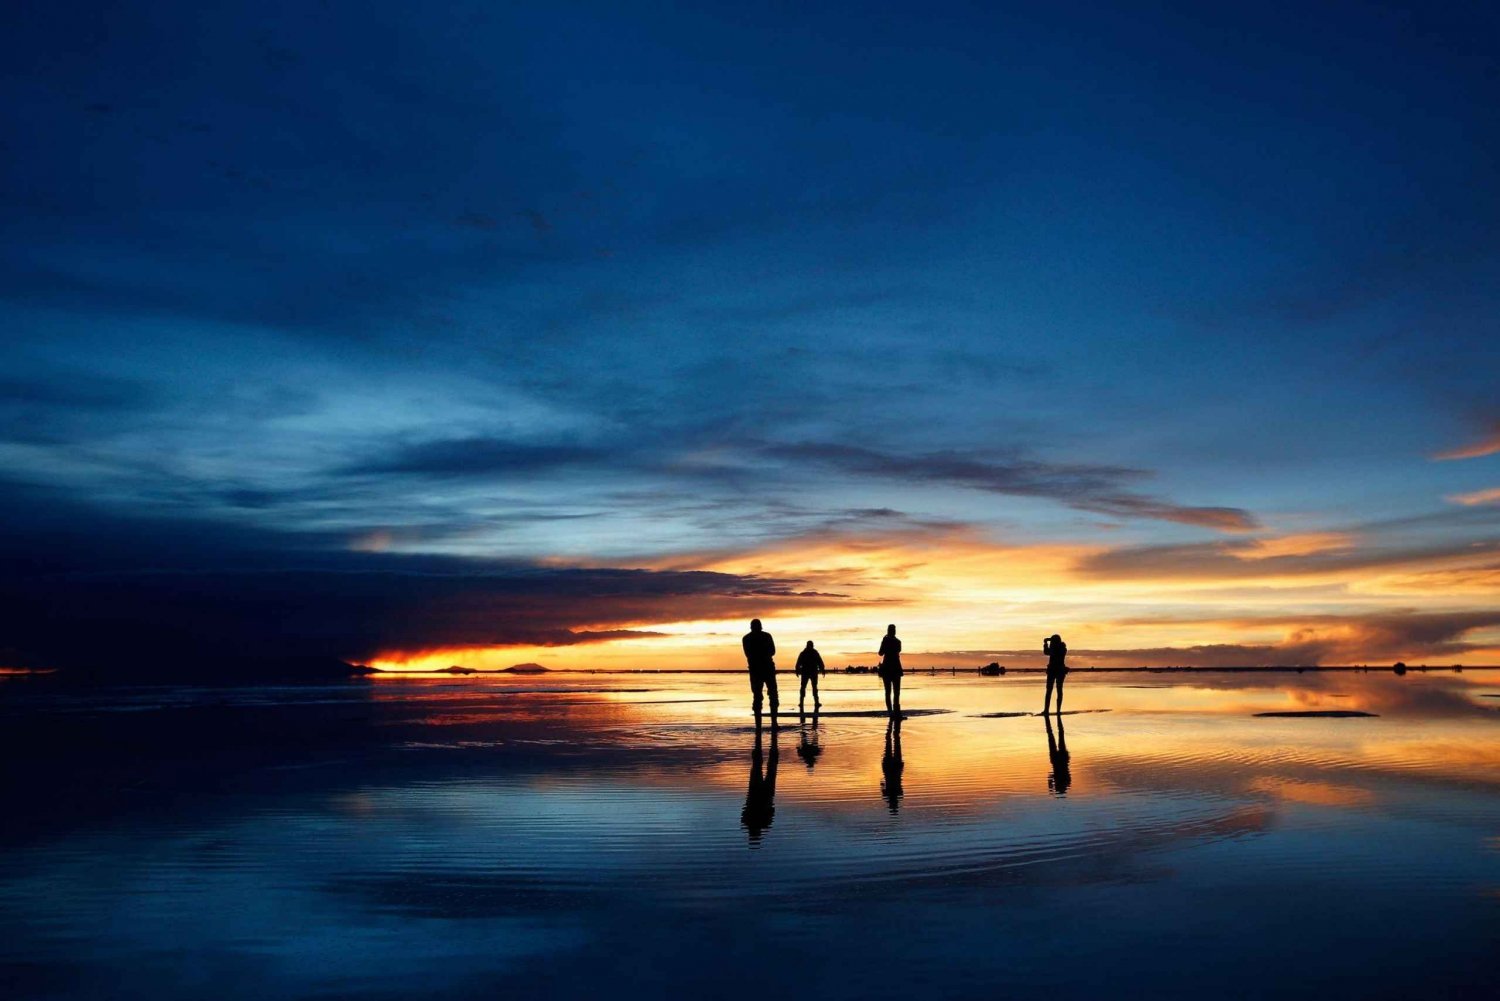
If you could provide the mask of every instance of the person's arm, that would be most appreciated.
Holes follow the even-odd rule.
[[[750,635],[748,634],[742,638],[742,649],[748,664],[753,660],[750,641]]]
[[[768,656],[774,656],[776,652],[776,649],[773,637],[769,633],[765,633],[765,644]]]

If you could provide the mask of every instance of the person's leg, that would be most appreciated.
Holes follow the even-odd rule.
[[[892,683],[890,678],[882,676],[886,709],[889,714],[891,712],[892,702],[891,698],[892,690]]]
[[[1065,675],[1058,675],[1056,686],[1057,696],[1057,713],[1061,715],[1063,707],[1063,695]]]
[[[1055,678],[1049,673],[1046,679],[1046,689],[1044,701],[1044,707],[1043,716],[1047,715],[1050,711],[1050,707]]]
[[[818,685],[819,682],[817,674],[813,674],[810,679],[814,698],[815,709],[820,708],[821,704]]]
[[[775,715],[779,707],[779,703],[777,679],[774,670],[767,673],[765,680],[771,713]]]
[[[901,677],[898,676],[892,679],[893,699],[893,704],[892,713],[899,717],[901,711],[900,702],[900,697]]]
[[[799,706],[799,712],[805,707],[805,697],[808,684],[808,678],[804,675],[800,677],[798,702]]]

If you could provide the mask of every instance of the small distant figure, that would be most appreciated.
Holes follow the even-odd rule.
[[[811,683],[814,698],[815,710],[821,708],[818,687],[819,674],[824,670],[824,663],[820,653],[815,649],[813,641],[809,640],[804,648],[799,654],[795,667],[796,672],[800,680],[799,695],[799,712],[805,708],[805,697],[809,683]]]
[[[1064,679],[1067,672],[1066,659],[1067,647],[1059,635],[1054,633],[1051,637],[1044,639],[1043,652],[1049,657],[1046,672],[1046,690],[1044,700],[1044,716],[1049,712],[1054,685],[1057,693],[1057,713],[1062,713]]]
[[[769,756],[763,754],[762,728],[757,727],[752,751],[746,800],[742,811],[741,820],[742,827],[747,831],[750,848],[758,847],[764,833],[772,825],[775,810],[774,800],[779,754],[777,740],[779,731],[773,726]]]
[[[1057,723],[1057,734],[1055,740],[1050,717],[1044,715],[1044,722],[1046,726],[1049,746],[1049,757],[1052,770],[1048,777],[1048,789],[1057,796],[1065,795],[1071,783],[1070,756],[1066,743],[1063,722],[1059,716]]]
[[[767,690],[774,727],[779,704],[774,657],[776,650],[772,635],[763,630],[761,621],[757,618],[750,622],[750,631],[742,639],[742,648],[746,659],[752,693],[752,707],[758,726],[761,718],[763,702],[762,689]]]
[[[881,791],[890,811],[893,815],[898,813],[901,798],[904,794],[902,783],[902,774],[904,770],[901,742],[901,723],[899,717],[893,717],[888,723],[885,740],[885,748],[882,760],[882,774]]]
[[[883,683],[887,712],[894,716],[900,716],[900,690],[903,671],[900,657],[902,646],[901,640],[896,636],[896,625],[890,624],[881,642],[879,650],[881,661],[878,671]]]
[[[818,758],[823,752],[820,741],[819,718],[815,710],[813,715],[810,731],[805,723],[801,725],[797,753],[806,765],[809,771],[813,769]]]

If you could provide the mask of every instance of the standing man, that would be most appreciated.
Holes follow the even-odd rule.
[[[818,689],[819,674],[824,668],[824,663],[819,652],[815,649],[813,641],[808,640],[805,649],[800,652],[795,665],[796,672],[800,680],[799,695],[799,713],[805,709],[805,697],[809,681],[812,685],[816,712],[821,706]]]
[[[766,688],[769,694],[770,708],[774,725],[779,702],[774,659],[776,649],[772,636],[763,630],[761,620],[753,619],[750,624],[750,631],[742,639],[742,648],[746,658],[753,699],[753,711],[759,726],[762,710],[762,687]]]

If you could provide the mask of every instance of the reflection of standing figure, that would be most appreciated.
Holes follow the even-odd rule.
[[[1044,639],[1043,652],[1049,656],[1046,672],[1046,691],[1044,699],[1044,716],[1049,712],[1054,684],[1057,692],[1057,713],[1062,713],[1063,683],[1067,672],[1066,659],[1067,647],[1058,634],[1053,634],[1050,638]]]
[[[881,642],[879,653],[882,659],[878,671],[883,682],[887,712],[898,717],[900,713],[900,690],[903,671],[900,657],[902,646],[901,640],[896,636],[896,626],[891,624]]]
[[[774,799],[779,750],[777,741],[779,730],[773,726],[769,759],[765,761],[763,770],[762,729],[757,725],[752,753],[746,799],[741,818],[742,827],[747,830],[750,846],[755,847],[759,845],[763,832],[771,826],[774,816]]]
[[[893,718],[888,723],[885,739],[885,749],[882,761],[883,776],[881,790],[891,813],[896,814],[899,809],[899,802],[904,794],[902,783],[902,773],[904,769],[901,744],[901,724],[899,718]]]
[[[772,635],[763,630],[760,619],[753,619],[750,624],[750,631],[742,639],[742,648],[746,659],[752,696],[752,707],[758,725],[762,710],[762,687],[766,689],[769,696],[771,715],[775,717],[779,704],[774,657],[776,650]]]
[[[1064,727],[1060,716],[1057,722],[1057,736],[1055,740],[1050,718],[1044,715],[1049,745],[1049,755],[1052,771],[1048,778],[1048,789],[1056,795],[1065,795],[1071,783],[1070,764],[1070,755],[1066,744]]]
[[[805,723],[800,727],[797,753],[811,771],[816,763],[816,759],[824,752],[820,742],[819,719],[816,710],[813,715],[810,733]]]
[[[821,707],[818,689],[819,674],[825,667],[820,653],[814,647],[813,641],[808,640],[805,649],[799,653],[795,668],[800,680],[799,697],[799,712],[803,707],[808,686],[811,682],[814,698],[815,710]]]

